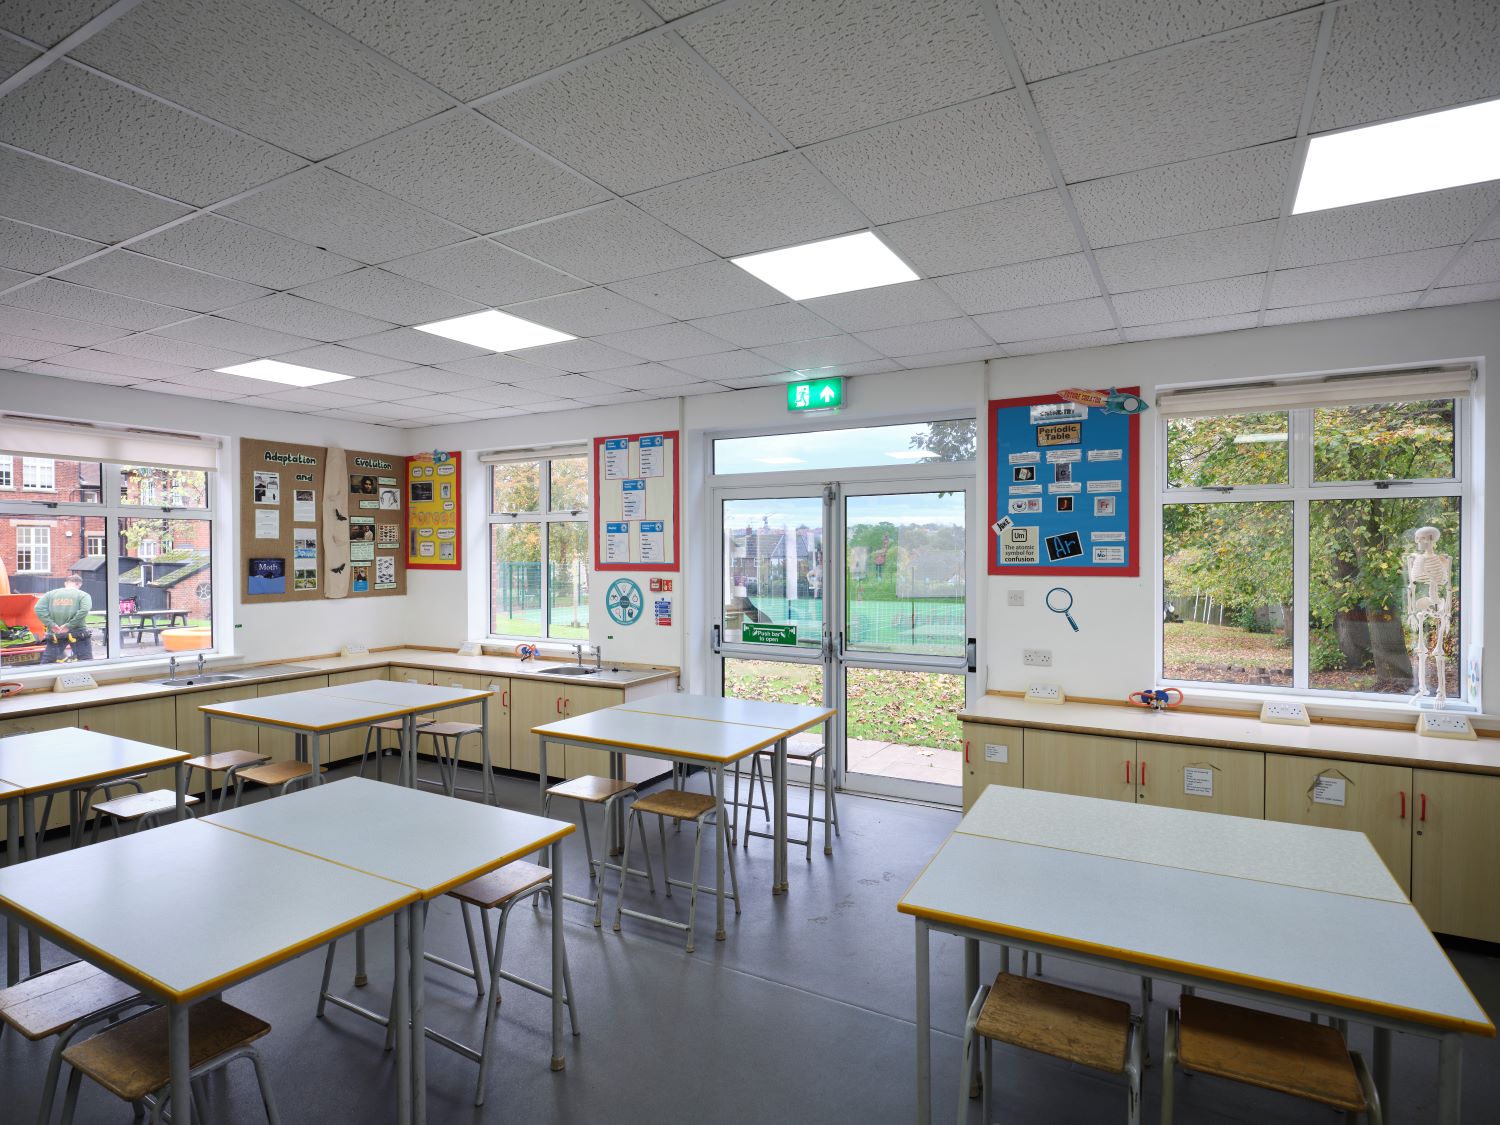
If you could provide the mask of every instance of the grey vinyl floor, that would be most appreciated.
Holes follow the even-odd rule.
[[[472,1106],[476,1065],[431,1043],[428,1048],[429,1119],[434,1125],[651,1122],[856,1123],[910,1122],[914,1117],[914,973],[912,923],[894,910],[897,899],[958,820],[957,812],[845,794],[840,799],[842,833],[832,857],[791,849],[790,894],[770,895],[771,844],[757,838],[738,850],[743,912],[729,919],[727,941],[712,941],[713,899],[700,896],[697,951],[685,953],[681,932],[626,918],[622,933],[593,928],[587,907],[565,904],[565,924],[582,1034],[566,1044],[566,1070],[550,1071],[548,1001],[512,986],[505,987],[486,1104]],[[394,1122],[394,1070],[379,1027],[333,1009],[320,1021],[313,1014],[323,959],[317,951],[234,988],[226,998],[274,1024],[261,1046],[284,1123]],[[1002,1047],[996,1051],[996,1119],[1016,1125],[1081,1125],[1125,1119],[1120,1080]],[[1209,1078],[1179,1079],[1178,1122],[1331,1122],[1329,1110]],[[963,999],[961,943],[935,934],[933,956],[935,1121],[954,1121]],[[1396,1036],[1390,1122],[1427,1122],[1434,1116],[1437,1052],[1434,1041]],[[10,1032],[0,1038],[0,1124],[34,1121],[47,1050]],[[427,1001],[428,1025],[475,1043],[484,1013],[469,980],[429,967]],[[1467,1122],[1500,1122],[1500,1049],[1494,1040],[1468,1040],[1464,1060],[1464,1115]],[[509,970],[545,980],[548,972],[547,912],[521,908],[512,915],[505,962]],[[352,941],[341,946],[334,980],[368,1006],[383,1010],[388,999],[393,945],[388,923],[369,936],[370,985],[352,990]],[[211,1121],[245,1123],[264,1121],[247,1066],[239,1063],[208,1090]],[[1134,979],[1048,957],[1047,978],[1135,1001]],[[1500,959],[1467,948],[1449,953],[1489,1012],[1500,1012]],[[428,928],[429,949],[461,961],[466,949],[455,901],[435,903]],[[78,1122],[129,1122],[130,1109],[86,1083]],[[627,904],[684,914],[686,893],[652,902],[643,881],[630,880]],[[668,836],[674,876],[685,877],[691,864],[692,829]],[[1158,985],[1149,1026],[1154,1051],[1176,990]],[[502,804],[534,810],[535,785],[505,778]],[[1152,1065],[1145,1078],[1145,1121],[1156,1119],[1160,1071]],[[163,888],[158,910],[190,911],[190,890]],[[585,882],[581,843],[572,852],[568,878],[575,891]],[[1368,1052],[1369,1032],[1354,1028],[1353,1045]],[[984,950],[983,972],[997,970],[997,952]],[[981,1117],[975,1101],[965,1108],[970,1125]],[[711,872],[711,833],[705,840],[705,872]],[[64,958],[49,946],[48,966]]]

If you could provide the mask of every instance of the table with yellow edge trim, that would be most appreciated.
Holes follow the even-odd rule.
[[[531,728],[539,739],[539,790],[544,803],[548,781],[547,750],[548,740],[610,751],[614,778],[623,778],[623,753],[642,755],[711,769],[714,777],[715,814],[720,826],[725,825],[724,792],[725,767],[762,749],[773,749],[773,779],[776,793],[774,825],[773,895],[787,891],[786,740],[791,736],[834,717],[834,710],[800,705],[766,704],[710,696],[684,695],[656,696]],[[716,939],[725,938],[725,906],[724,891],[725,837],[716,831]]]
[[[978,943],[982,940],[1024,950],[1057,952],[1071,960],[1371,1025],[1375,1032],[1374,1073],[1383,1102],[1388,1100],[1392,1030],[1438,1039],[1439,1047],[1439,1123],[1459,1122],[1462,1034],[1495,1035],[1494,1026],[1363,834],[994,786],[986,790],[901,899],[897,909],[916,920],[917,1121],[931,1121],[930,932],[934,929],[964,938],[966,1002],[978,989]]]

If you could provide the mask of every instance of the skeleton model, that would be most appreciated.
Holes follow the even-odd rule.
[[[1432,693],[1439,706],[1446,700],[1446,659],[1444,647],[1451,623],[1451,589],[1452,567],[1451,556],[1435,551],[1441,531],[1433,526],[1424,526],[1415,531],[1416,552],[1406,557],[1406,616],[1414,675],[1418,699],[1429,695],[1427,676],[1429,658],[1433,665],[1434,681]]]

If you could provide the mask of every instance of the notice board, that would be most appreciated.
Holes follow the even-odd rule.
[[[680,548],[679,533],[679,432],[659,431],[650,433],[601,437],[594,439],[593,494],[595,569],[603,571],[679,571]]]
[[[349,496],[349,597],[405,594],[406,570],[403,543],[405,527],[405,458],[399,455],[351,450],[346,452]]]
[[[407,534],[405,538],[406,566],[413,569],[458,570],[462,569],[461,500],[461,454],[456,451],[435,451],[407,457],[406,465]]]
[[[1048,395],[989,402],[990,529],[987,571],[993,575],[1137,576],[1139,572],[1139,521],[1137,479],[1140,415],[1113,413]]]

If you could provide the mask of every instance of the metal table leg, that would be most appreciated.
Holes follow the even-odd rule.
[[[1458,1125],[1460,1120],[1462,1041],[1458,1033],[1449,1032],[1440,1038],[1438,1119],[1439,1125]]]
[[[484,773],[481,798],[488,805],[496,805],[494,779],[490,751],[488,713],[489,704],[487,695],[481,701],[481,753]],[[455,760],[455,772],[458,767]]]
[[[979,941],[967,936],[964,940],[964,999],[965,1005],[971,1004],[979,989]],[[971,1098],[979,1093],[980,1074],[978,1064],[980,1052],[976,1050],[971,1052],[969,1084]]]
[[[6,802],[7,839],[6,866],[20,862],[21,812],[22,800],[17,798]],[[14,916],[8,916],[6,924],[7,935],[7,986],[18,984],[20,977],[21,958],[20,926]]]
[[[1388,1118],[1390,1114],[1389,1105],[1392,1033],[1388,1027],[1374,1027],[1373,1035],[1372,1077],[1378,1096]]]
[[[788,827],[787,806],[787,740],[784,736],[776,742],[773,763],[776,812],[774,822],[773,895],[788,893],[788,869],[787,846]],[[807,831],[812,832],[810,823]]]
[[[413,1112],[413,1093],[412,1040],[410,1020],[410,970],[409,963],[411,915],[416,906],[402,908],[395,915],[396,940],[392,1019],[394,1027],[398,1120],[399,1125],[410,1125]],[[358,931],[358,937],[363,938],[363,931]]]
[[[916,1088],[918,1125],[931,1125],[931,1057],[929,926],[925,920],[918,918],[915,922],[916,1002],[915,1022],[916,1026]]]
[[[172,1120],[181,1125],[190,1125],[194,1109],[190,1081],[189,1022],[189,1007],[183,1003],[168,1002],[167,1009],[172,1099]]]
[[[563,999],[565,991],[563,966],[565,962],[564,937],[561,906],[563,893],[563,868],[562,839],[553,842],[551,846],[552,893],[551,904],[552,1014],[551,1024],[552,1046],[551,1069],[556,1072],[565,1068],[565,1060],[561,1052],[563,1032]],[[568,995],[569,1003],[574,999]]]
[[[311,785],[321,785],[323,780],[320,768],[320,736],[318,732],[314,731],[307,737],[310,744],[310,761],[312,769]]]
[[[176,799],[176,819],[180,821],[187,817],[186,797],[187,793],[187,770],[184,764],[180,762],[174,766],[174,775]],[[207,771],[208,784],[205,793],[204,803],[205,813],[209,808],[209,801],[212,792],[211,777],[211,771]]]
[[[613,822],[613,827],[606,826],[609,832],[607,845],[609,857],[618,856],[623,853],[624,831],[624,816],[616,805],[616,812]],[[611,779],[617,781],[625,780],[626,775],[625,756],[619,752],[612,749],[609,753]]]
[[[726,819],[724,803],[724,764],[720,762],[714,766],[714,786],[716,829],[715,833],[716,875],[716,913],[717,917],[716,940],[722,941],[726,939],[725,918],[725,889],[724,885],[726,848]],[[701,821],[698,829],[701,833]]]
[[[33,796],[28,795],[23,798],[23,808],[26,855],[28,859],[35,859],[39,851],[40,840],[35,821],[35,802]],[[28,932],[28,962],[31,975],[40,972],[42,965],[40,934],[37,930],[31,928]]]
[[[547,756],[547,740],[545,736],[538,736],[539,758],[539,807],[545,808],[546,792],[548,785]]]
[[[425,926],[427,903],[419,901],[411,907],[410,996],[410,1009],[411,1081],[413,1101],[413,1125],[425,1125],[427,1116],[426,1093],[426,1043],[424,1005],[425,977],[424,966]]]

